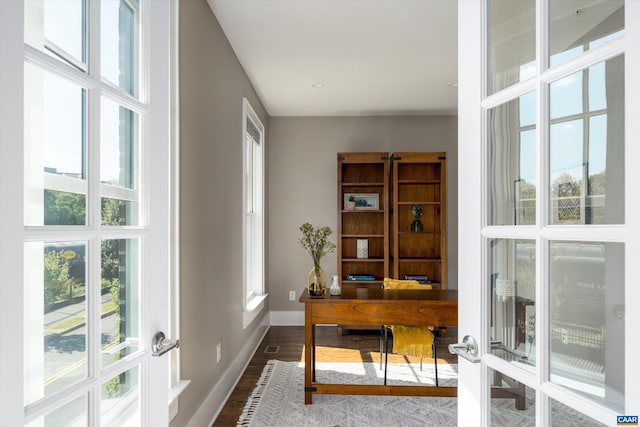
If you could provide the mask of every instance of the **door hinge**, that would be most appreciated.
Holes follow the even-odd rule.
[[[304,387],[304,392],[316,392],[317,390],[317,388],[312,386],[313,387]]]
[[[345,160],[344,156],[340,155],[338,155],[337,158],[338,161],[342,161]]]
[[[438,159],[441,160],[446,160],[446,156],[439,156]]]
[[[390,157],[388,156],[381,156],[381,160],[385,161],[390,160]],[[392,157],[391,158],[392,160]]]

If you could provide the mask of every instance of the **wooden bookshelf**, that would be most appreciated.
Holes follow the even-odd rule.
[[[406,275],[427,275],[435,288],[446,289],[446,156],[445,152],[425,153],[411,153],[401,152],[393,154],[391,163],[392,225],[390,235],[392,247],[392,276],[399,279],[404,279]],[[414,220],[412,209],[413,204],[419,204],[423,211],[421,232],[411,231],[411,224]]]
[[[368,152],[364,153],[337,153],[337,160],[337,225],[337,270],[342,288],[381,288],[385,276],[404,280],[406,275],[427,275],[434,289],[446,289],[446,156],[445,152],[427,153],[407,153]],[[377,197],[377,206],[348,207],[347,198],[351,193],[368,199]],[[411,224],[414,219],[411,207],[418,203],[423,210],[422,231],[411,231]],[[357,240],[366,240],[368,247],[366,257],[358,257]],[[347,275],[372,275],[374,280],[348,280]],[[356,325],[339,325],[339,334],[344,329],[363,329]]]
[[[337,180],[338,189],[337,248],[337,271],[342,287],[381,287],[383,278],[389,274],[389,158],[389,154],[385,152],[370,152],[368,153],[338,153]],[[377,202],[375,208],[358,206],[350,208],[344,199],[350,195],[375,195]],[[358,257],[357,248],[357,240],[366,240],[368,247],[366,258]],[[372,275],[374,280],[359,281],[347,280],[349,274],[356,275]]]

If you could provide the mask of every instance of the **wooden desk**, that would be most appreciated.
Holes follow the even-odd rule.
[[[456,290],[389,290],[362,288],[355,289],[343,289],[341,296],[326,296],[322,298],[310,298],[306,289],[298,300],[305,305],[305,404],[312,404],[312,393],[325,394],[382,395],[457,397],[457,387],[412,386],[392,385],[367,385],[321,384],[315,382],[315,324],[347,324],[370,325],[378,328],[382,325],[433,326],[458,326],[458,295]]]

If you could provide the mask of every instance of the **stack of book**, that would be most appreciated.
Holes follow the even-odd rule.
[[[360,281],[371,281],[375,280],[375,277],[371,275],[365,274],[361,275],[353,274],[348,274],[347,276],[347,280]]]
[[[407,280],[415,280],[419,282],[420,283],[430,283],[430,281],[427,275],[405,275],[404,279]]]

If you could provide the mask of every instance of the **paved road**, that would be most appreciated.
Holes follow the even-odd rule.
[[[44,315],[44,322],[45,328],[49,328],[53,326],[57,323],[68,319],[79,314],[86,312],[86,301],[81,301],[81,302],[63,307],[57,309],[49,312]],[[108,303],[111,299],[111,295],[108,293],[101,296],[102,304]]]
[[[85,377],[87,369],[86,327],[84,325],[66,333],[50,337],[45,342],[44,367],[44,375],[47,396]],[[103,318],[101,322],[101,339],[103,345],[111,341],[116,332],[116,315],[112,314]],[[102,359],[109,357],[105,355]]]
[[[45,334],[44,341],[44,382],[47,396],[86,377],[87,373],[87,329],[84,323],[72,325],[69,319],[76,318],[80,319],[87,314],[86,300],[77,303],[62,307],[45,314],[44,319]],[[104,345],[110,342],[116,334],[117,316],[111,313],[102,318],[100,326],[101,336],[101,344]],[[111,302],[111,295],[107,293],[101,297],[102,304],[107,304]],[[62,323],[66,323],[73,327],[65,329],[56,326]]]

